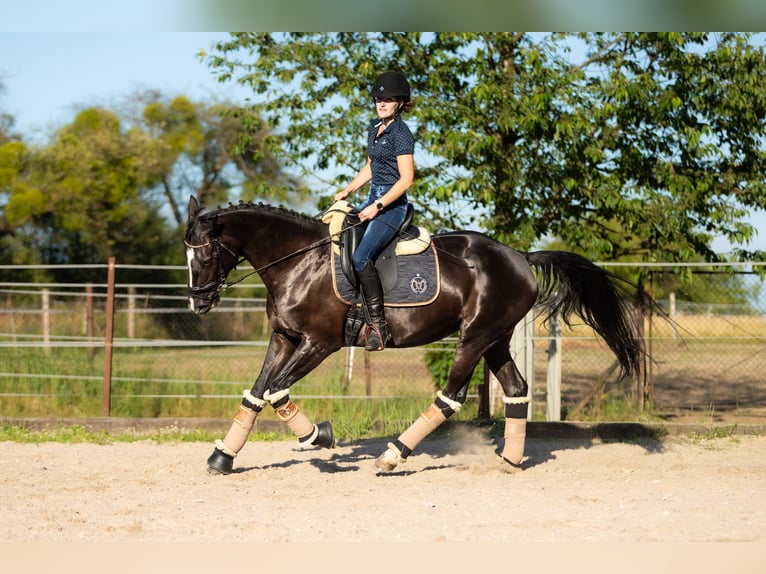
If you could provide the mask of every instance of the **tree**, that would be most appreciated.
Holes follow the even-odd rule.
[[[50,145],[38,149],[20,148],[15,177],[10,181],[8,199],[3,211],[4,219],[17,235],[24,237],[30,250],[37,256],[32,262],[49,263],[90,263],[103,262],[113,255],[125,263],[152,263],[169,262],[165,254],[171,250],[172,230],[163,222],[157,205],[143,200],[140,190],[147,182],[136,161],[136,147],[129,133],[122,130],[117,116],[106,110],[91,108],[79,113],[72,123],[62,128]],[[10,150],[7,144],[0,149],[0,153]]]
[[[364,160],[363,125],[372,114],[368,90],[377,73],[391,68],[408,73],[417,103],[413,121],[418,145],[417,182],[410,193],[437,228],[471,225],[484,216],[488,233],[523,250],[546,236],[557,236],[595,259],[614,259],[628,256],[646,261],[720,258],[709,247],[715,234],[738,242],[751,238],[755,231],[746,219],[749,208],[766,208],[764,137],[766,130],[766,60],[762,46],[752,46],[749,34],[637,33],[531,35],[523,33],[352,33],[290,34],[250,33],[232,35],[230,40],[218,44],[208,63],[222,81],[234,80],[252,87],[259,97],[253,109],[275,129],[269,141],[273,153],[306,173],[336,169],[328,184],[337,184],[351,176]],[[742,250],[732,255],[744,260],[764,256]]]
[[[80,111],[71,123],[62,127],[47,145],[31,148],[18,139],[0,144],[0,225],[4,247],[0,262],[31,263],[97,263],[114,256],[122,263],[163,264],[178,263],[180,239],[186,223],[182,207],[191,193],[211,203],[260,198],[292,199],[304,189],[261,151],[259,134],[249,134],[249,147],[237,146],[249,127],[229,111],[232,106],[196,104],[184,97],[167,100],[153,92],[148,99],[132,100],[141,107],[138,113],[124,113],[136,106],[121,106],[122,117],[111,110],[93,107]],[[82,268],[71,271],[82,274]]]
[[[13,116],[5,112],[4,113],[0,107],[0,145],[18,137],[11,133],[15,122]],[[5,90],[5,86],[0,78],[0,96],[2,96]]]
[[[147,92],[136,97],[141,104],[140,114],[124,118],[132,126],[134,136],[144,147],[141,155],[141,166],[153,184],[157,201],[167,205],[176,224],[185,224],[185,207],[190,193],[194,193],[203,204],[225,203],[229,201],[263,199],[295,204],[300,203],[308,191],[298,180],[285,173],[269,154],[263,143],[269,132],[268,127],[261,121],[227,102],[209,104],[195,103],[182,95],[169,100],[154,92]]]

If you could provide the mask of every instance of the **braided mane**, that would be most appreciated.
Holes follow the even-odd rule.
[[[219,216],[237,212],[255,211],[264,212],[270,212],[276,215],[298,220],[308,225],[319,226],[324,225],[321,220],[317,218],[298,211],[281,206],[276,206],[259,202],[258,203],[241,201],[236,204],[229,203],[226,207],[221,207],[204,209],[198,216],[199,219],[206,218],[217,215]]]

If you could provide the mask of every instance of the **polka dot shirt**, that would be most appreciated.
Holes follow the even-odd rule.
[[[380,136],[376,137],[377,130],[380,120],[376,119],[370,122],[368,130],[368,155],[371,161],[372,178],[370,182],[372,186],[385,185],[393,185],[400,177],[397,162],[397,156],[402,155],[414,154],[414,138],[408,126],[401,118],[397,118],[385,130]]]

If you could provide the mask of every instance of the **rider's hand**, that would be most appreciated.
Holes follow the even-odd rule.
[[[366,207],[359,213],[359,217],[360,221],[370,220],[377,216],[379,211],[375,204],[373,204]]]

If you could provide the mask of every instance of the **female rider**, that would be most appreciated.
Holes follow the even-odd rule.
[[[414,138],[409,128],[401,119],[401,114],[411,110],[413,105],[410,99],[410,87],[406,76],[399,72],[384,72],[378,76],[372,87],[370,94],[373,98],[378,118],[370,122],[368,130],[367,161],[348,185],[334,196],[335,201],[342,200],[369,182],[370,186],[367,198],[359,207],[359,220],[368,222],[364,235],[353,255],[353,263],[359,282],[362,297],[369,314],[370,322],[365,349],[370,351],[383,350],[391,336],[385,320],[382,286],[374,264],[375,258],[394,236],[405,219],[407,207],[406,191],[411,186],[414,176]]]

